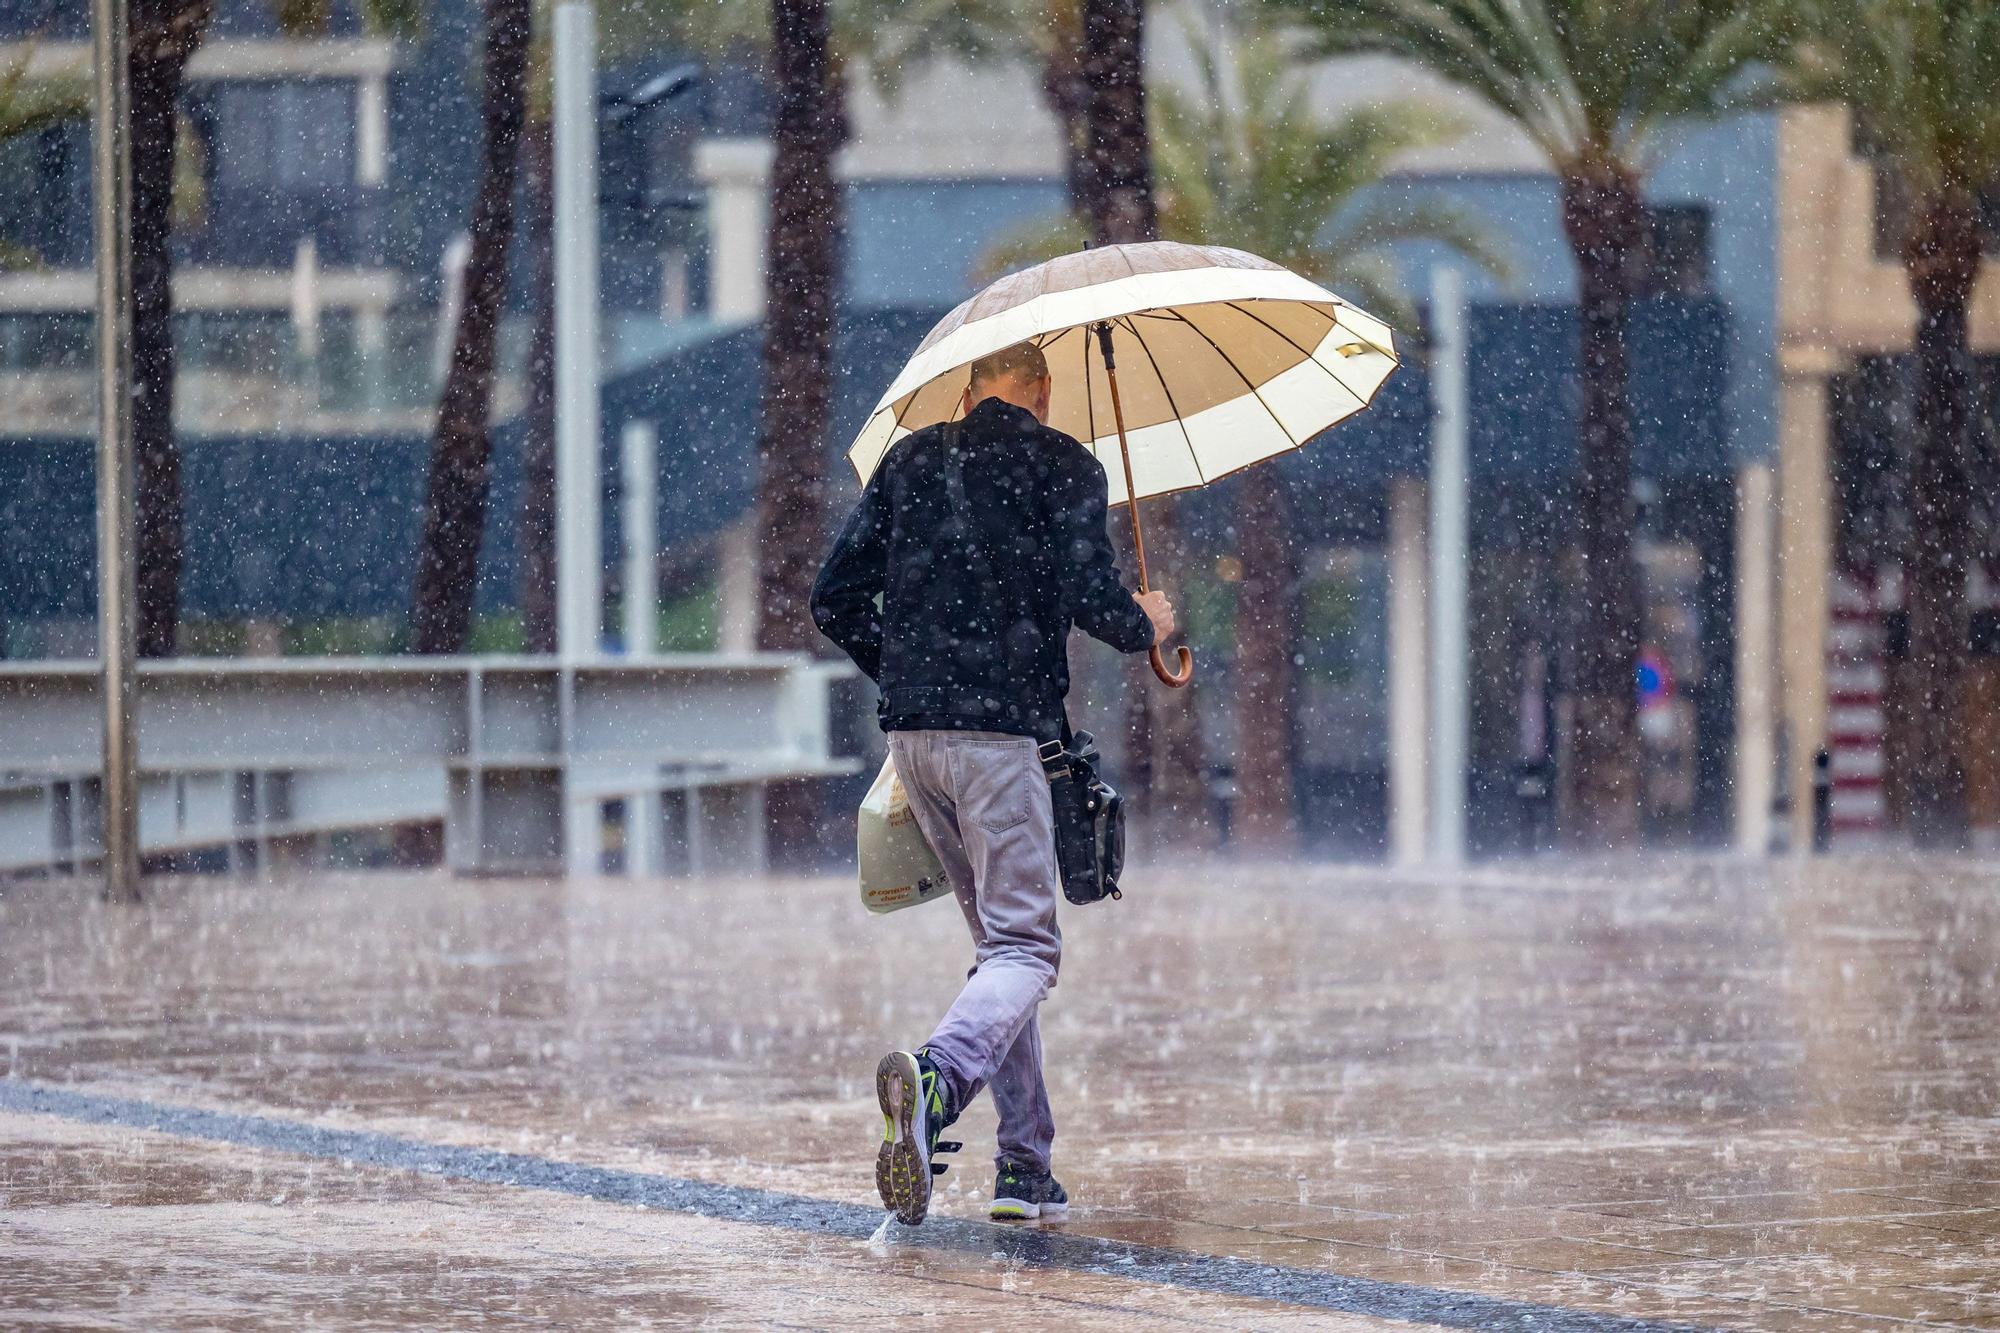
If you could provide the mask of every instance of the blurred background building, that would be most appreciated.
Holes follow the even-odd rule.
[[[1895,798],[1896,769],[1867,713],[1894,684],[1896,495],[1884,487],[1907,414],[1909,304],[1880,219],[1896,207],[1837,112],[1756,113],[1678,133],[1648,183],[1648,245],[1634,374],[1646,629],[1642,691],[1646,825],[1655,839],[1692,845],[1768,839],[1774,801],[1801,809],[1813,750],[1832,741],[1843,824],[1864,833]],[[476,165],[478,5],[436,0],[415,39],[372,36],[349,0],[335,3],[324,37],[284,37],[263,0],[221,0],[215,31],[190,68],[176,242],[189,550],[183,652],[240,654],[388,651],[396,647]],[[1473,847],[1492,852],[1534,840],[1531,791],[1559,734],[1560,549],[1577,414],[1573,267],[1560,230],[1557,183],[1531,145],[1504,122],[1397,63],[1369,57],[1317,69],[1312,89],[1321,112],[1416,95],[1464,122],[1452,141],[1411,154],[1369,200],[1449,205],[1476,222],[1507,262],[1503,280],[1436,246],[1402,246],[1395,276],[1419,299],[1436,264],[1460,266],[1469,285],[1473,486]],[[748,646],[748,560],[764,267],[767,99],[754,66],[708,65],[690,94],[642,116],[606,119],[603,167],[606,496],[617,492],[618,437],[633,419],[660,426],[660,645],[671,650]],[[979,284],[1007,239],[1067,206],[1061,137],[1031,68],[934,62],[902,71],[893,97],[863,69],[853,72],[839,374],[830,448],[839,449],[927,327]],[[87,656],[92,615],[87,121],[78,118],[0,142],[0,403],[0,647],[10,657]],[[1417,329],[1381,406],[1285,464],[1297,487],[1305,623],[1299,786],[1306,845],[1326,853],[1379,855],[1389,847],[1390,683],[1422,641],[1399,630],[1391,571],[1419,549],[1430,409]],[[480,648],[518,646],[513,547],[528,315],[517,281],[500,378],[496,488],[482,571]],[[1225,486],[1182,503],[1194,556],[1171,575],[1214,698],[1227,691],[1233,541]],[[0,54],[28,54],[38,75],[82,71],[87,55],[81,7],[50,0],[0,0]],[[2000,740],[2000,624],[1980,575],[1974,730]],[[1210,20],[1200,6],[1152,26],[1155,81],[1191,83]],[[613,100],[686,61],[668,48],[622,58],[601,80]],[[1988,762],[1972,775],[1979,822],[2000,829],[2000,776]],[[1081,713],[1108,698],[1114,662],[1087,658]],[[2000,301],[1987,283],[1974,339],[2000,343]],[[1211,755],[1228,755],[1229,710],[1210,708]],[[614,517],[605,538],[614,595],[620,534]],[[850,743],[876,744],[859,700]],[[1230,774],[1219,766],[1213,785],[1225,820]]]

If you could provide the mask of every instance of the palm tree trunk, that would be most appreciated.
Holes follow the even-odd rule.
[[[1565,839],[1571,846],[1619,846],[1638,835],[1638,746],[1635,678],[1641,614],[1633,551],[1632,432],[1628,394],[1627,328],[1633,295],[1632,268],[1643,237],[1644,207],[1636,179],[1616,164],[1585,164],[1562,179],[1563,223],[1578,264],[1582,399],[1575,502],[1581,577],[1576,593],[1570,680],[1574,714],[1562,812]]]
[[[773,69],[777,91],[770,210],[757,499],[757,644],[765,650],[826,651],[810,619],[808,603],[827,529],[828,417],[831,398],[834,312],[839,274],[842,199],[833,164],[847,134],[844,84],[831,52],[828,0],[772,0]],[[818,865],[829,852],[818,784],[804,781],[773,784],[766,796],[766,822],[779,834],[772,852],[781,864]]]
[[[1238,532],[1243,574],[1237,586],[1235,704],[1237,720],[1233,838],[1251,851],[1283,856],[1297,850],[1294,780],[1294,741],[1297,709],[1298,555],[1290,534],[1287,488],[1278,467],[1268,462],[1240,478]]]
[[[841,200],[833,162],[846,137],[844,93],[829,50],[830,20],[827,0],[773,0],[774,72],[777,85],[764,352],[765,373],[759,442],[758,531],[760,535],[758,644],[765,649],[817,651],[822,645],[808,614],[808,601],[826,529],[827,429],[832,377],[833,321],[838,276]]]
[[[177,361],[173,329],[172,195],[176,171],[178,107],[185,66],[205,36],[214,12],[213,0],[138,0],[129,11],[130,45],[129,60],[132,171],[130,235],[133,289],[132,329],[133,439],[136,469],[135,510],[137,651],[144,657],[168,656],[175,650],[184,548],[181,460],[173,425]]]
[[[1094,244],[1107,245],[1158,239],[1158,224],[1146,114],[1143,51],[1144,0],[1083,0],[1083,76],[1088,89],[1087,125],[1088,181]]]
[[[1902,734],[1910,765],[1905,822],[1914,841],[1923,846],[1964,847],[1969,833],[1965,776],[1959,741],[1969,644],[1966,535],[1971,515],[1971,482],[1967,458],[1974,409],[1967,313],[1982,250],[1977,202],[1966,192],[1946,188],[1925,202],[1905,248],[1905,267],[1918,310],[1916,345],[1920,377],[1917,444],[1908,485],[1909,524],[1903,561],[1908,628],[1907,685],[1895,697],[1891,722]]]
[[[507,248],[513,226],[513,200],[525,111],[532,0],[486,0],[482,171],[474,206],[463,302],[436,423],[411,612],[411,649],[422,654],[462,652],[468,638],[491,481],[490,417],[498,331],[507,283]]]
[[[1044,99],[1056,118],[1063,143],[1065,182],[1071,208],[1076,217],[1096,218],[1101,210],[1096,198],[1095,173],[1091,164],[1088,122],[1091,91],[1075,50],[1058,44],[1045,61],[1042,77]]]
[[[1092,235],[1098,245],[1156,240],[1158,223],[1146,113],[1143,53],[1144,0],[1085,0],[1083,8],[1084,74],[1089,90],[1087,134]],[[1203,738],[1197,706],[1199,681],[1171,693],[1155,686],[1148,666],[1134,664],[1127,706],[1137,808],[1155,844],[1186,848],[1213,845],[1214,830],[1209,811]],[[1153,565],[1168,578],[1183,568],[1185,552],[1171,510],[1155,504],[1145,511],[1146,538]]]
[[[523,239],[529,248],[531,325],[526,408],[522,424],[522,477],[517,522],[517,599],[523,623],[523,646],[526,652],[548,654],[557,650],[555,527],[555,360],[553,125],[545,116],[528,125],[523,138]]]

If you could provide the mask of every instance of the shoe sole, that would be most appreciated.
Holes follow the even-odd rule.
[[[878,1153],[877,1182],[882,1203],[905,1225],[918,1226],[927,1215],[931,1192],[931,1173],[923,1142],[920,1072],[915,1057],[907,1052],[892,1052],[879,1062],[876,1076],[878,1100],[884,1119],[884,1141]]]
[[[1059,1222],[1068,1220],[1068,1203],[1050,1203],[1042,1204],[1010,1198],[998,1198],[993,1201],[989,1214],[991,1219],[997,1221],[1013,1221],[1036,1220]]]

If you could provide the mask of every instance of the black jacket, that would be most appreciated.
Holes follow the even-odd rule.
[[[949,491],[946,426],[929,427],[898,442],[880,463],[821,571],[811,597],[814,623],[880,686],[884,729],[976,729],[1052,739],[1060,733],[1068,684],[1066,641],[1072,623],[1122,652],[1144,651],[1154,642],[1150,621],[1121,582],[1106,531],[1107,481],[1101,466],[1073,438],[1041,425],[1024,409],[989,398],[973,409],[956,432],[968,525],[955,518]]]

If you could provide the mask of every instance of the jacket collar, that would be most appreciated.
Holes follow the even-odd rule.
[[[1032,413],[1024,408],[990,396],[980,401],[964,419],[967,423],[995,427],[1001,427],[1015,431],[1027,431],[1036,428],[1038,424]]]

